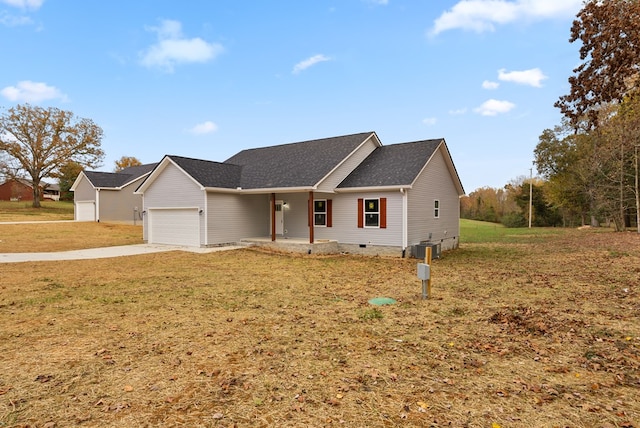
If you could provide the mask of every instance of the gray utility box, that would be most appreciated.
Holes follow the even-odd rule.
[[[439,259],[441,254],[441,243],[434,243],[423,241],[419,244],[415,245],[414,244],[412,253],[414,258],[424,259],[426,255],[426,248],[431,246],[432,252],[432,259]]]
[[[424,280],[429,280],[430,278],[430,265],[423,263],[418,263],[417,266],[417,275],[419,279]]]

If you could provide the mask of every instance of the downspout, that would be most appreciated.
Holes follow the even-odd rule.
[[[275,193],[271,193],[270,200],[271,222],[271,241],[276,241],[276,224],[275,211],[276,199],[276,195]]]
[[[401,188],[400,191],[402,195],[402,242],[403,254],[404,254],[408,245],[408,195],[407,191],[403,188]]]
[[[209,243],[208,228],[208,193],[206,190],[202,190],[204,191],[204,216],[203,214],[204,220],[204,247],[208,247]]]
[[[95,215],[95,221],[100,222],[100,188],[97,188],[96,191],[96,196]]]
[[[313,214],[314,202],[314,192],[310,190],[309,194],[308,205],[308,211],[309,233],[309,240],[310,244],[314,244],[314,218]]]

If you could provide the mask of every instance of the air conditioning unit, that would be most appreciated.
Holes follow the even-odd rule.
[[[436,243],[425,241],[421,241],[420,243],[412,247],[412,254],[414,258],[424,259],[426,255],[426,248],[429,247],[431,248],[432,259],[439,259],[441,255],[441,243]]]

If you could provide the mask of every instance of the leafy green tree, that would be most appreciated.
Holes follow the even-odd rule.
[[[58,183],[60,188],[60,199],[68,201],[73,200],[73,193],[69,190],[78,176],[84,169],[82,165],[73,161],[68,161],[60,167],[54,177],[58,179]]]
[[[587,164],[586,160],[592,158],[590,148],[584,134],[572,134],[569,122],[565,121],[563,125],[557,126],[552,130],[548,129],[544,130],[534,151],[534,162],[538,171],[545,181],[545,197],[550,204],[560,210],[564,219],[563,224],[574,224],[574,219],[579,218],[582,225],[587,223],[586,217],[591,213],[590,195],[592,194],[593,176],[591,165]],[[596,215],[592,223],[596,221]]]
[[[15,161],[31,180],[33,184],[33,207],[40,207],[41,192],[40,183],[44,177],[53,175],[69,161],[73,161],[85,167],[96,167],[105,156],[100,146],[103,133],[102,129],[89,119],[81,118],[76,119],[73,113],[55,108],[44,108],[25,104],[10,108],[0,118],[0,153]]]

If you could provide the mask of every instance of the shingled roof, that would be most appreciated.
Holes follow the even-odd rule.
[[[155,163],[129,167],[116,173],[93,171],[83,171],[84,174],[95,188],[118,188],[152,171],[157,164]]]
[[[308,187],[316,185],[368,138],[375,133],[366,132],[355,134],[293,143],[267,147],[244,150],[226,160],[224,164],[231,164],[241,166],[242,170],[239,186],[244,189],[301,187]]]
[[[439,138],[414,142],[397,144],[379,147],[374,151],[353,171],[340,184],[337,188],[376,187],[411,185],[430,158],[444,140]]]
[[[183,157],[171,155],[167,156],[172,160],[195,180],[204,187],[217,188],[224,188],[235,189],[240,186],[241,167],[237,165],[197,159]]]

